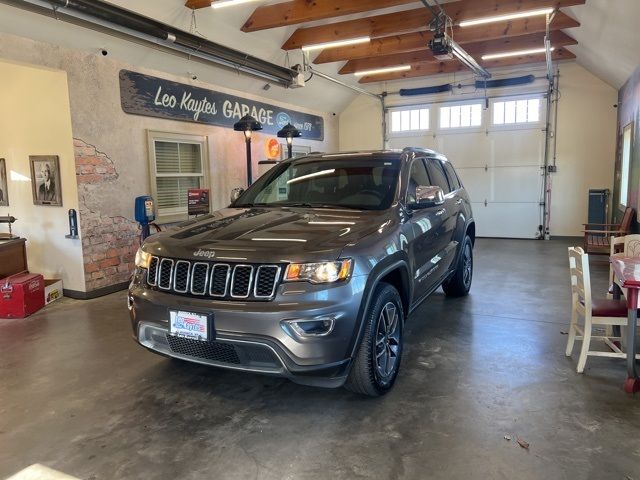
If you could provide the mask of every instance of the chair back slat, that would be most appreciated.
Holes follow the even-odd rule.
[[[569,261],[573,301],[574,307],[578,309],[582,314],[591,314],[591,290],[589,266],[588,259],[588,255],[584,253],[583,249],[579,247],[569,247],[568,251],[569,255]]]
[[[640,234],[633,234],[624,236],[624,248],[623,252],[625,257],[640,257]]]
[[[634,214],[635,213],[633,208],[629,207],[628,206],[625,210],[619,229],[627,234],[630,231],[633,218]]]

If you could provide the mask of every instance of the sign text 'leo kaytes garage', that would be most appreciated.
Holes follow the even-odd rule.
[[[232,128],[235,122],[247,114],[252,116],[262,123],[264,133],[274,135],[289,122],[299,129],[305,139],[324,140],[324,126],[322,117],[282,108],[272,105],[185,84],[179,83],[126,70],[120,70],[121,101],[123,110],[127,113],[176,120],[215,125]]]

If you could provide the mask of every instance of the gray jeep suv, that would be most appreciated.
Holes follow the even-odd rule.
[[[471,287],[475,230],[469,198],[451,164],[441,155],[429,150],[410,148],[402,150],[311,155],[282,162],[263,175],[228,207],[149,238],[138,252],[128,300],[135,340],[151,351],[174,358],[225,368],[283,376],[302,384],[333,387],[344,386],[356,392],[377,397],[391,388],[397,376],[403,348],[404,321],[412,310],[441,285],[448,296],[465,296]]]

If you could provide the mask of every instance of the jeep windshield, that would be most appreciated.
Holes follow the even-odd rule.
[[[383,210],[389,208],[394,199],[398,180],[399,161],[395,159],[363,157],[352,156],[334,159],[307,157],[282,163],[265,174],[244,193],[240,197],[232,206],[237,207],[250,207],[254,206],[273,207],[295,206],[313,208],[327,208],[336,207],[369,210]]]

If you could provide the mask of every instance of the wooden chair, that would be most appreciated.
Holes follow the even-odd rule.
[[[635,212],[633,208],[627,207],[624,212],[622,220],[620,224],[582,224],[585,228],[584,233],[584,251],[589,254],[610,255],[611,243],[610,241],[612,236],[626,236],[630,231],[632,222]]]
[[[613,258],[617,256],[628,257],[640,257],[640,233],[616,237],[611,237],[610,242],[610,257]],[[610,263],[609,274],[609,284],[611,287],[616,280],[614,274],[612,267]],[[622,289],[624,295],[626,296],[626,290]],[[612,298],[611,293],[611,291],[607,298]]]
[[[626,354],[619,348],[620,336],[592,335],[592,326],[597,325],[608,327],[616,325],[621,326],[627,326],[627,306],[625,300],[600,299],[592,299],[588,255],[579,247],[568,247],[572,295],[572,313],[565,356],[571,356],[575,340],[583,340],[577,367],[577,373],[583,373],[588,356],[596,356],[618,358],[626,358]],[[591,339],[602,340],[612,351],[598,351],[590,350]],[[581,317],[584,321],[583,326],[577,322]]]

